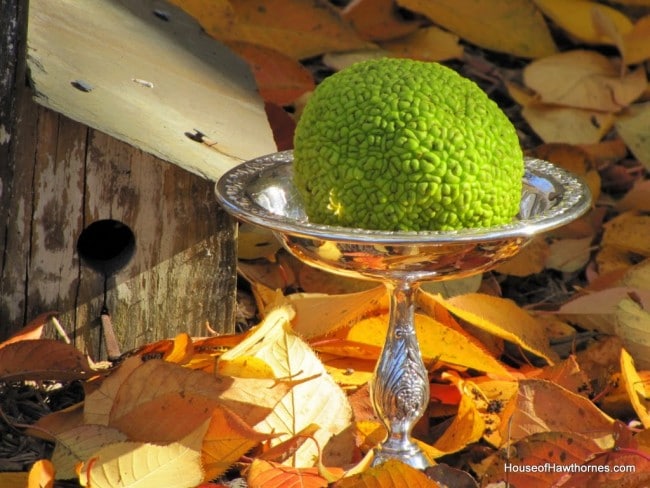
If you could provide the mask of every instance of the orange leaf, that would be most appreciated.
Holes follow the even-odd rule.
[[[439,484],[428,477],[422,472],[396,460],[389,460],[379,466],[373,467],[359,474],[346,478],[344,478],[332,485],[332,488],[389,488],[398,487],[421,488],[440,488]]]
[[[646,15],[638,20],[630,31],[624,34],[622,39],[623,53],[623,57],[625,64],[629,65],[638,63],[650,59],[650,15]]]
[[[555,52],[556,48],[548,28],[540,12],[535,9],[528,0],[397,0],[399,5],[424,15],[437,24],[451,31],[470,42],[484,48],[528,58],[547,56]]]
[[[39,315],[18,331],[6,340],[0,344],[0,349],[9,344],[26,340],[33,340],[40,339],[42,336],[44,326],[50,321],[53,316],[57,315],[58,312],[47,312]]]
[[[353,0],[344,9],[341,13],[342,18],[349,22],[362,37],[369,40],[378,41],[382,41],[399,38],[415,31],[420,25],[420,21],[407,21],[402,18],[398,12],[393,0]]]
[[[446,454],[450,454],[462,450],[470,444],[476,442],[482,437],[486,427],[485,422],[481,414],[478,410],[476,403],[470,395],[466,392],[461,390],[462,394],[457,413],[452,422],[438,440],[434,443],[433,447],[438,450]]]
[[[86,357],[72,345],[65,344],[59,341],[48,339],[40,339],[38,340],[27,340],[8,344],[0,350],[0,379],[8,382],[30,380],[54,380],[67,381],[85,378],[90,374],[91,370]]]
[[[47,460],[37,460],[32,466],[29,471],[27,486],[27,488],[52,488],[54,485],[55,468],[51,461]]]
[[[247,472],[247,483],[250,488],[326,488],[329,482],[319,474],[318,468],[296,468],[285,466],[267,461],[255,459],[252,463]]]
[[[268,435],[258,433],[230,411],[223,408],[216,408],[212,412],[207,431],[203,439],[201,457],[206,479],[214,479],[222,474],[243,455],[261,442],[268,439]]]
[[[164,354],[163,359],[169,362],[179,364],[184,364],[190,360],[194,352],[193,344],[190,336],[186,333],[179,333],[174,339],[172,349]]]
[[[230,41],[227,45],[246,60],[253,72],[260,94],[265,101],[281,106],[290,104],[304,94],[314,89],[315,85],[312,75],[306,68],[294,59],[283,54],[275,49],[244,42]]]
[[[650,390],[646,384],[639,375],[635,367],[633,357],[624,349],[622,349],[620,361],[621,365],[621,375],[630,401],[639,419],[645,428],[650,428]]]
[[[392,54],[393,56],[404,57],[426,61],[443,61],[453,59],[460,59],[463,55],[464,49],[459,43],[459,37],[435,26],[421,28],[414,32],[402,38],[382,43],[382,47]]]
[[[550,349],[543,325],[527,312],[516,305],[513,301],[506,299],[478,293],[474,293],[454,297],[446,300],[439,296],[435,298],[453,314],[487,332],[518,345],[524,349],[545,359],[550,363],[555,360],[556,354]]]

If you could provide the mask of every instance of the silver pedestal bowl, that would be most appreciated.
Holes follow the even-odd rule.
[[[309,265],[341,275],[383,282],[390,295],[389,329],[373,378],[370,390],[375,412],[387,429],[387,437],[375,450],[374,465],[394,458],[419,469],[425,469],[431,463],[410,436],[413,426],[423,415],[429,400],[429,382],[427,370],[422,360],[414,326],[414,295],[420,282],[453,279],[484,272],[513,256],[537,234],[559,227],[575,219],[588,210],[591,201],[589,190],[581,180],[545,161],[527,158],[520,211],[513,223],[491,228],[452,231],[408,232],[375,231],[322,225],[310,223],[292,179],[292,151],[285,151],[264,156],[244,163],[225,173],[216,186],[217,198],[224,209],[240,220],[271,229],[289,252]]]

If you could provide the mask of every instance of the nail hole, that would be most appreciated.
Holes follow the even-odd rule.
[[[75,88],[83,92],[87,93],[92,91],[93,89],[92,85],[87,82],[83,80],[73,80],[75,81],[71,81],[71,85]]]
[[[106,276],[111,276],[128,264],[135,252],[135,236],[132,230],[125,224],[119,221],[111,219],[94,221],[82,231],[77,241],[77,252],[86,265]]]
[[[158,18],[164,21],[169,21],[170,19],[169,13],[168,13],[165,11],[157,9],[154,9],[153,12],[154,15]]]

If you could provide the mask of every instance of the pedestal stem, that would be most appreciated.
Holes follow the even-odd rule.
[[[370,391],[375,412],[384,424],[388,432],[387,438],[375,451],[374,466],[389,459],[394,458],[419,469],[424,469],[431,463],[411,438],[411,431],[426,409],[429,399],[429,384],[427,372],[422,359],[414,325],[414,305],[413,298],[417,285],[412,283],[404,282],[390,283],[386,284],[390,297],[390,316],[387,336],[374,375]]]

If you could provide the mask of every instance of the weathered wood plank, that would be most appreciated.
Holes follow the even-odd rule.
[[[6,258],[0,278],[0,340],[43,311],[59,310],[61,322],[79,348],[97,357],[103,357],[99,318],[104,302],[104,277],[83,264],[76,249],[77,239],[85,227],[98,220],[110,218],[123,221],[136,235],[136,249],[133,259],[108,282],[106,301],[123,351],[185,330],[193,335],[207,335],[206,323],[219,332],[233,332],[236,286],[235,223],[216,203],[212,183],[107,135],[25,100],[16,160],[16,171],[3,251]]]
[[[271,130],[252,75],[246,64],[223,45],[206,35],[195,20],[178,8],[160,0],[91,0],[71,2],[66,0],[30,0],[28,41],[29,49],[28,62],[37,102],[190,171],[214,180],[236,163],[277,150]],[[188,138],[197,129],[217,144],[211,147]]]

